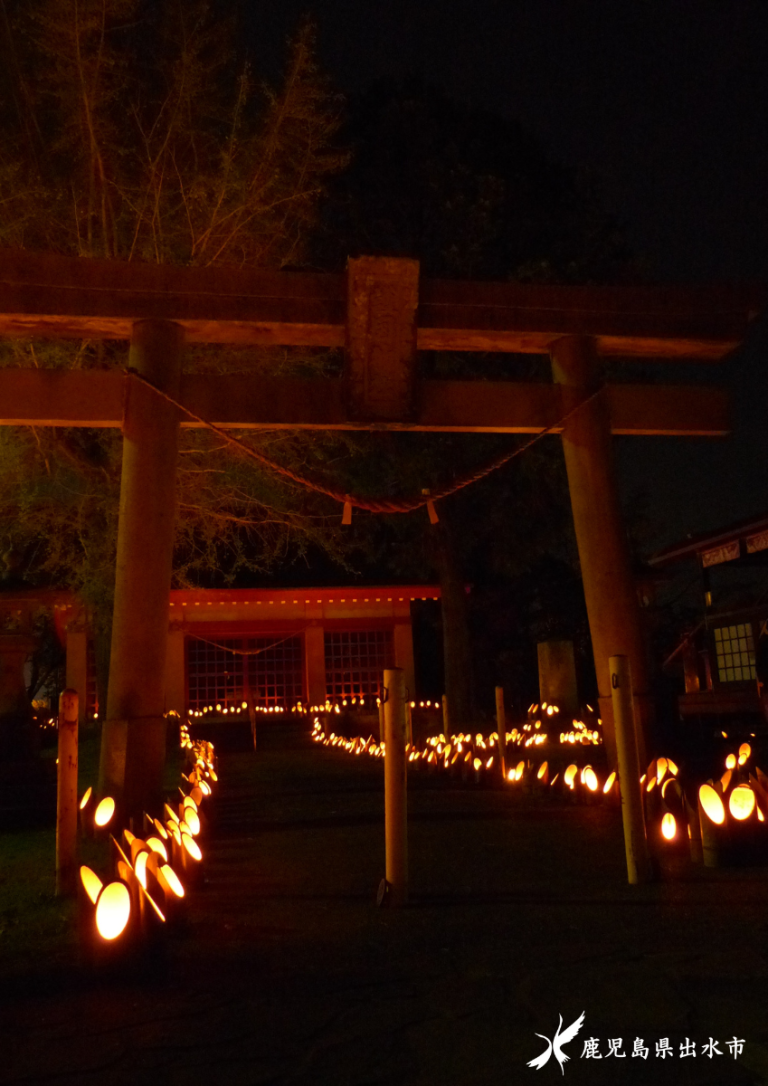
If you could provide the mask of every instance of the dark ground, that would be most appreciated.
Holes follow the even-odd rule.
[[[654,886],[627,886],[619,812],[595,807],[522,807],[509,793],[452,789],[427,779],[410,782],[411,906],[399,912],[375,908],[375,891],[383,870],[382,764],[311,745],[304,735],[287,730],[264,737],[259,753],[222,755],[216,825],[208,851],[207,884],[191,897],[188,923],[171,938],[165,971],[155,976],[95,976],[62,959],[20,972],[0,963],[0,1083],[79,1084],[362,1086],[480,1086],[510,1083],[768,1083],[768,970],[766,956],[768,869],[704,871],[681,863]],[[585,1010],[587,1020],[570,1046],[564,1077],[553,1059],[539,1072],[525,1065],[545,1048],[536,1032],[552,1037],[562,1013],[566,1026]],[[580,1059],[586,1037],[597,1037],[605,1054],[608,1038],[623,1038],[626,1050],[641,1036],[652,1050],[648,1059]],[[668,1036],[676,1052],[672,1059],[655,1058],[655,1040]],[[698,1050],[712,1036],[725,1054],[708,1060]],[[688,1037],[696,1041],[698,1056],[680,1059],[678,1046]],[[737,1062],[724,1044],[735,1035],[747,1043]]]

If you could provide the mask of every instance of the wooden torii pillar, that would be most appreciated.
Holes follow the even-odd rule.
[[[168,595],[171,583],[176,507],[176,470],[179,424],[178,410],[141,383],[132,382],[125,401],[114,603],[107,705],[102,737],[98,792],[119,797],[126,812],[156,811],[161,807],[166,727],[164,715],[165,671],[168,636]],[[175,398],[179,395],[183,328],[172,322],[153,319],[134,323],[131,336],[128,364],[153,384]]]
[[[502,283],[421,281],[416,262],[364,257],[350,262],[347,276],[232,268],[190,268],[90,260],[0,249],[0,335],[131,340],[131,364],[201,418],[228,428],[377,429],[468,432],[532,433],[562,429],[609,755],[615,748],[605,686],[608,655],[628,655],[641,701],[638,722],[646,720],[642,638],[610,456],[610,434],[720,436],[729,430],[726,395],[710,386],[609,385],[558,428],[558,423],[595,383],[599,356],[713,362],[738,347],[766,292],[707,288],[549,287]],[[102,777],[122,791],[130,808],[151,800],[160,786],[163,751],[159,718],[169,586],[177,411],[132,381],[128,403],[118,559],[115,629]],[[115,371],[68,371],[0,369],[0,425],[122,426],[126,377]],[[302,380],[231,375],[184,374],[178,361],[182,337],[189,342],[346,348],[346,371],[342,380]],[[551,354],[554,382],[421,381],[416,378],[416,350]],[[200,425],[181,414],[181,427]]]
[[[561,434],[590,631],[598,689],[598,700],[609,764],[616,765],[616,747],[608,658],[619,655],[628,657],[631,670],[639,765],[647,765],[645,740],[654,715],[650,686],[647,646],[632,569],[632,562],[614,466],[610,421],[606,401],[601,394],[590,400],[590,393],[600,388],[601,374],[600,360],[592,336],[567,336],[556,341],[551,348],[553,378],[565,391],[565,403],[587,400],[566,423]]]

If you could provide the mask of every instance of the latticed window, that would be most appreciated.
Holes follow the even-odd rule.
[[[379,695],[383,670],[392,666],[392,629],[370,630],[333,632],[325,632],[326,696],[333,698],[364,695]]]
[[[187,659],[188,705],[191,710],[219,705],[228,707],[241,704],[250,695],[256,705],[291,705],[303,698],[303,645],[301,636],[271,637],[202,640],[191,638],[187,639]]]
[[[754,640],[751,623],[745,623],[715,629],[714,633],[719,682],[729,682],[756,679]]]

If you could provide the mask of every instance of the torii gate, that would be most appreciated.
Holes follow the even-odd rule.
[[[610,434],[719,436],[729,432],[726,394],[710,387],[614,385],[591,397],[601,380],[601,356],[637,359],[718,361],[740,344],[762,299],[740,289],[552,286],[420,280],[416,260],[364,257],[350,261],[345,275],[225,267],[195,268],[84,259],[6,250],[0,253],[0,335],[130,340],[129,364],[146,379],[207,421],[229,428],[381,429],[433,431],[535,433],[554,425],[583,400],[561,429],[599,689],[599,701],[609,759],[616,760],[608,671],[608,656],[623,654],[631,661],[640,746],[651,709],[644,642],[612,459]],[[124,437],[109,694],[102,745],[101,788],[121,796],[128,811],[139,811],[159,796],[164,758],[163,688],[173,539],[176,456],[179,426],[196,425],[142,383],[132,382],[127,398],[124,374],[116,371],[68,371],[8,368],[0,370],[0,425],[123,427]],[[345,374],[342,380],[302,380],[242,375],[183,375],[180,355],[185,342],[346,348]],[[416,350],[549,353],[554,383],[416,380]]]

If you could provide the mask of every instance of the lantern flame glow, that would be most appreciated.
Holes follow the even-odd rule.
[[[584,782],[589,790],[593,792],[597,791],[598,787],[598,780],[596,775],[591,766],[587,766],[584,772]]]
[[[181,837],[182,844],[188,855],[198,862],[202,860],[202,852],[199,846],[192,836],[186,832],[182,832]]]
[[[99,827],[103,827],[107,825],[115,813],[115,800],[108,796],[101,800],[96,809],[94,816],[94,822]]]
[[[86,893],[94,906],[102,889],[103,884],[101,880],[95,872],[84,864],[80,869],[80,875],[82,883]]]
[[[184,897],[185,893],[184,887],[173,868],[170,864],[164,864],[159,867],[158,876],[160,883],[164,889],[168,889],[174,895],[179,898]]]
[[[128,923],[131,909],[130,894],[125,884],[119,881],[108,884],[100,893],[96,907],[96,926],[100,936],[107,941],[112,941],[121,935]]]
[[[716,824],[722,824],[725,820],[725,809],[721,797],[711,785],[707,784],[702,784],[699,790],[699,801],[704,812],[710,820]]]
[[[729,797],[729,810],[733,817],[742,822],[751,816],[756,806],[756,798],[752,788],[747,785],[738,785],[731,793]]]
[[[166,863],[168,860],[167,850],[163,842],[157,837],[153,836],[148,838],[146,842],[149,847],[160,856]]]

